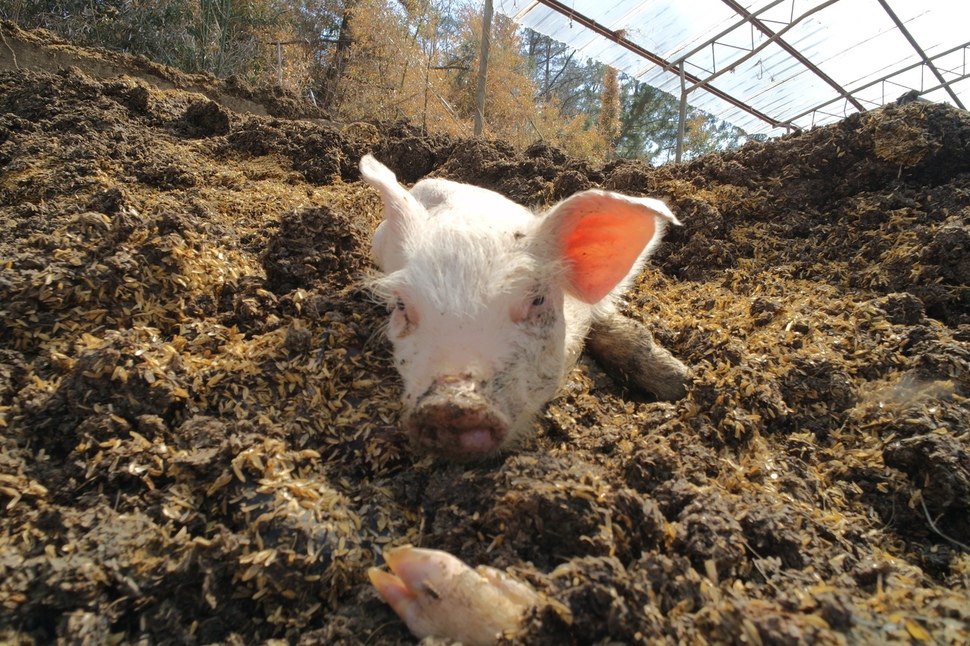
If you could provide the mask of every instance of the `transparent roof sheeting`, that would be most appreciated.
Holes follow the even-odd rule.
[[[680,65],[683,61],[689,103],[753,134],[780,135],[790,126],[800,129],[831,123],[858,111],[874,108],[914,91],[923,99],[965,107],[970,104],[970,2],[951,0],[639,0],[494,0],[495,10],[536,31],[579,50],[585,56],[614,67],[640,81],[679,97],[681,92]]]

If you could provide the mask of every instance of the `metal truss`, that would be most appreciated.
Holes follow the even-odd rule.
[[[681,109],[676,160],[681,160],[687,96],[694,91],[708,92],[731,105],[777,128],[800,130],[794,121],[810,115],[840,116],[829,111],[841,102],[843,117],[852,108],[861,111],[877,106],[870,100],[860,97],[860,93],[880,84],[885,88],[892,86],[892,79],[917,68],[923,67],[924,84],[915,92],[917,96],[944,89],[957,107],[966,109],[951,85],[968,78],[967,54],[970,49],[970,41],[929,57],[890,6],[887,0],[876,0],[920,58],[919,62],[900,69],[894,69],[883,76],[853,88],[844,88],[784,38],[787,32],[810,16],[841,0],[823,0],[795,17],[793,0],[770,0],[757,10],[749,11],[736,0],[722,0],[739,18],[718,33],[673,60],[667,60],[626,37],[626,30],[613,30],[590,17],[577,12],[559,0],[533,0],[519,14],[519,18],[541,4],[567,17],[598,35],[611,41],[671,74],[679,76],[681,81]],[[745,101],[718,88],[716,82],[718,78],[737,69],[771,44],[775,44],[786,52],[806,70],[832,88],[837,96],[786,119],[754,107]],[[717,64],[716,47],[738,49],[738,45],[721,41],[746,24],[766,37],[756,44],[754,36],[747,53],[723,66]],[[776,23],[772,29],[762,17],[767,11],[786,1],[792,3],[792,14],[787,23]],[[712,68],[700,75],[686,70],[687,66],[698,67],[688,59],[708,48],[712,51]],[[964,51],[962,63],[958,69],[940,69],[937,61],[960,50]],[[953,76],[948,81],[944,76],[944,71]]]

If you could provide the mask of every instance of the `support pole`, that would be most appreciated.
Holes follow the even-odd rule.
[[[686,85],[685,62],[682,60],[679,66],[680,70],[681,93],[676,147],[675,162],[680,163],[682,158],[684,143],[686,119],[687,107],[687,90]]]
[[[283,83],[283,71],[282,48],[283,42],[276,41],[278,73],[278,82],[281,87]]]
[[[482,32],[480,55],[480,62],[478,74],[476,100],[474,119],[474,136],[481,136],[484,125],[484,115],[486,92],[486,82],[490,44],[490,30],[493,13],[493,5],[492,0],[485,0],[483,13]]]

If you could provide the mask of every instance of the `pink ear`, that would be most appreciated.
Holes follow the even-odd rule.
[[[368,154],[363,157],[360,162],[361,175],[366,182],[380,192],[383,202],[385,219],[397,227],[406,226],[406,222],[416,210],[421,210],[415,199],[397,182],[395,174],[388,168],[379,162],[372,156]]]
[[[416,221],[425,210],[405,188],[399,184],[393,172],[370,155],[365,155],[360,162],[361,175],[366,182],[380,192],[384,209],[384,221],[378,228],[373,239],[372,254],[379,268],[384,272],[394,271],[402,264],[401,251],[403,242],[414,228]]]
[[[681,224],[661,201],[648,198],[637,198],[591,189],[573,196],[559,203],[547,215],[548,232],[556,239],[560,256],[567,264],[568,291],[581,300],[591,304],[601,301],[630,274],[640,259],[645,258],[659,240],[665,222]]]

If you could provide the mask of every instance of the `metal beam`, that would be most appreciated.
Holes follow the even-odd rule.
[[[749,20],[743,18],[701,44],[682,55],[672,61],[672,65],[677,65],[698,53],[709,46],[717,43],[717,41],[741,26],[749,23]],[[774,0],[751,15],[756,16],[776,6],[786,0]]]
[[[786,27],[777,32],[773,32],[751,15],[746,16],[745,21],[760,29],[764,34],[769,36],[767,40],[757,47],[752,48],[749,52],[726,67],[713,73],[701,82],[688,89],[689,92],[707,85],[711,81],[720,76],[735,69],[771,44],[776,43],[791,54],[791,48],[781,38],[785,33],[793,28],[805,18],[839,1],[840,0],[830,0],[816,6],[789,23]],[[730,5],[729,0],[722,0]],[[732,5],[732,9],[737,10]],[[796,57],[799,61],[805,63]]]
[[[889,74],[859,86],[851,90],[852,94],[857,94],[864,90],[884,82],[888,81],[894,77],[921,66],[925,64],[924,60],[900,69],[894,70]],[[792,122],[819,110],[839,100],[840,99],[832,99],[813,107],[791,118]],[[963,49],[970,49],[970,41],[939,53],[929,58],[929,60],[935,60],[943,57]],[[936,87],[925,90],[921,93],[925,94],[951,85],[955,83],[966,79],[968,76],[965,72],[962,76],[955,78]]]
[[[966,73],[949,81],[944,82],[939,85],[927,89],[922,93],[924,94],[936,91],[936,90],[943,89],[949,90],[954,83],[962,81],[970,78],[970,74]]]
[[[780,38],[775,42],[790,55],[843,96],[848,101],[859,111],[865,111],[864,107],[849,93],[835,81],[809,60],[796,49]],[[776,35],[759,19],[751,14],[742,6],[734,0],[721,0],[740,15],[746,18],[757,28],[770,38]],[[833,3],[838,0],[831,0],[816,8],[813,12]]]
[[[919,88],[922,94],[944,89],[958,107],[965,109],[955,89],[956,84],[968,78],[966,60],[954,70],[945,69],[940,60],[944,56],[962,50],[970,50],[970,43],[965,43],[938,54],[927,55],[887,4],[893,0],[879,0],[887,15],[895,22],[895,26],[922,59],[901,69],[884,70],[885,76],[856,86],[842,86],[780,36],[811,14],[834,4],[837,0],[815,0],[810,3],[808,12],[797,18],[782,22],[777,32],[765,24],[759,17],[786,0],[762,0],[765,4],[749,11],[740,4],[743,0],[721,0],[738,15],[729,28],[719,30],[718,34],[691,48],[687,53],[679,53],[676,59],[668,60],[627,39],[625,29],[614,30],[564,4],[571,0],[525,0],[516,18],[518,20],[540,6],[544,6],[564,16],[598,36],[617,44],[638,57],[662,68],[665,73],[681,76],[681,64],[687,63],[698,69],[696,64],[688,63],[689,58],[716,44],[732,31],[748,23],[765,34],[770,42],[776,42],[804,69],[823,81],[838,94],[832,99],[819,99],[819,103],[788,119],[776,118],[713,86],[713,82],[726,71],[737,69],[738,61],[732,61],[727,70],[718,69],[716,56],[712,72],[706,79],[684,70],[681,97],[695,89],[701,89],[733,107],[753,116],[775,128],[802,130],[795,123],[806,116],[823,111],[840,102],[845,102],[842,112],[852,109],[862,111],[875,107],[880,103],[861,99],[860,93],[880,83],[890,82],[896,76],[924,66],[934,74],[940,84],[932,88]],[[762,50],[765,45],[752,43],[751,51]],[[942,71],[959,75],[947,81]]]
[[[671,62],[656,54],[627,39],[622,32],[614,31],[584,15],[579,13],[557,0],[536,0],[536,4],[542,4],[569,18],[597,34],[614,42],[643,58],[669,71],[677,69]],[[784,127],[789,126],[800,130],[797,126],[775,119],[740,100],[710,85],[705,87],[707,92],[775,127]],[[700,83],[701,79],[693,74],[685,73],[685,79],[694,85]]]
[[[899,30],[908,41],[946,90],[956,105],[963,110],[967,110],[963,104],[939,71],[913,37],[903,23],[885,0],[877,0],[896,25]]]

